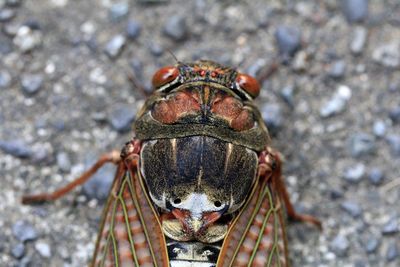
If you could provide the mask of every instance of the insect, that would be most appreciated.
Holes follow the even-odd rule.
[[[96,246],[91,266],[290,266],[285,229],[284,209],[290,219],[308,222],[321,228],[321,224],[315,217],[296,213],[290,201],[281,173],[281,161],[278,153],[271,148],[268,131],[253,101],[259,94],[260,86],[255,78],[211,61],[198,61],[190,64],[179,62],[174,66],[163,67],[154,74],[153,81],[154,91],[141,109],[133,126],[135,137],[124,146],[121,153],[113,152],[103,155],[94,166],[76,180],[55,192],[23,197],[23,203],[50,201],[58,198],[85,181],[106,162],[113,162],[118,166],[110,194],[104,211]]]

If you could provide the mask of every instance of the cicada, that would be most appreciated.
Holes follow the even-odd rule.
[[[90,266],[102,267],[125,266],[289,266],[288,249],[285,227],[285,214],[291,219],[309,222],[320,227],[320,222],[312,216],[295,213],[282,177],[280,154],[271,148],[269,133],[254,102],[260,91],[259,82],[254,78],[229,67],[210,61],[198,61],[193,63],[178,62],[175,66],[166,66],[156,72],[152,80],[154,91],[139,112],[133,126],[134,138],[125,144],[121,152],[113,152],[103,155],[93,167],[73,182],[53,193],[28,196],[23,197],[23,203],[54,200],[85,181],[105,163],[112,162],[117,165],[116,175],[104,210],[94,255]]]

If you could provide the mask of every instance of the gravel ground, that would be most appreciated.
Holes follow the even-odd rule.
[[[322,233],[310,226],[290,223],[288,227],[292,266],[400,266],[400,4],[398,0],[296,1],[220,1],[183,1],[40,0],[0,0],[0,180],[0,266],[85,266],[92,255],[100,214],[114,170],[113,166],[106,167],[87,184],[55,203],[38,206],[21,206],[20,199],[24,193],[50,191],[74,179],[102,153],[114,148],[119,149],[132,135],[128,129],[145,97],[129,82],[128,75],[132,72],[150,90],[149,80],[158,67],[175,63],[168,49],[181,60],[210,59],[236,67],[255,76],[274,62],[282,63],[272,77],[263,83],[263,88],[258,104],[274,138],[273,145],[285,155],[285,174],[291,197],[298,210],[313,214],[323,220],[324,228]]]

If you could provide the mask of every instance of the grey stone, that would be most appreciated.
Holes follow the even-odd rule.
[[[392,135],[390,135],[386,137],[386,141],[387,141],[390,147],[390,150],[393,156],[398,157],[400,157],[400,135],[390,134]]]
[[[375,138],[371,135],[366,133],[356,133],[351,135],[348,141],[350,153],[353,157],[358,157],[371,154],[375,152],[376,150]]]
[[[121,21],[129,12],[129,6],[128,2],[123,1],[121,2],[120,2],[112,4],[109,10],[109,16],[111,21],[116,22]]]
[[[364,20],[365,20],[368,15],[368,0],[343,0],[341,1],[342,5],[342,10],[346,18],[349,22],[360,22]]]
[[[400,123],[400,106],[398,106],[394,108],[389,111],[389,117],[393,122],[394,123]]]
[[[40,31],[38,30],[34,30],[29,27],[25,25],[22,25],[18,30],[13,40],[14,44],[18,47],[21,52],[29,52],[31,51],[40,45],[42,41],[42,35]]]
[[[21,5],[22,0],[6,0],[6,4],[9,6],[13,7],[17,7]]]
[[[42,75],[40,74],[26,74],[21,77],[21,85],[23,92],[27,94],[28,95],[33,95],[35,94],[42,88],[44,79]]]
[[[186,20],[186,18],[182,16],[178,15],[172,15],[166,22],[163,31],[165,35],[176,41],[180,41],[184,40],[187,36],[188,32],[188,28]]]
[[[323,118],[327,118],[338,114],[344,111],[348,102],[351,97],[351,89],[344,85],[340,85],[337,89],[332,97],[328,102],[324,103],[320,109],[320,116]]]
[[[386,235],[390,235],[399,232],[399,226],[396,217],[392,217],[385,225],[384,223],[382,230],[382,234]]]
[[[31,267],[32,264],[31,263],[32,261],[30,256],[25,256],[25,257],[21,259],[18,263],[19,264],[15,266],[17,267]]]
[[[112,127],[112,128],[121,133],[129,131],[131,128],[131,124],[135,118],[136,116],[136,109],[133,107],[129,105],[123,105],[116,107],[111,113],[109,118],[109,122]]]
[[[388,247],[387,249],[386,256],[386,260],[387,262],[391,262],[395,260],[399,257],[400,253],[399,252],[398,243],[394,242],[396,241],[391,241],[393,242],[390,242]]]
[[[59,152],[56,157],[56,159],[58,167],[62,172],[66,173],[70,172],[71,168],[71,163],[70,158],[68,154],[69,153],[63,152]]]
[[[362,214],[362,210],[359,204],[351,201],[346,201],[342,203],[341,204],[341,208],[352,216],[352,217],[357,218]]]
[[[8,8],[2,8],[4,9],[0,9],[0,22],[6,22],[10,20],[15,17],[16,13],[15,10]]]
[[[352,39],[350,45],[350,49],[353,54],[358,55],[362,53],[364,49],[366,42],[368,33],[366,29],[363,27],[359,27],[361,26],[354,28]]]
[[[3,141],[0,140],[0,149],[4,151],[5,153],[21,158],[28,158],[32,156],[33,152],[30,147],[26,143],[21,140],[17,140]]]
[[[50,246],[47,243],[43,242],[36,242],[35,244],[35,248],[36,250],[42,257],[47,258],[51,258],[52,255]]]
[[[337,256],[342,257],[346,256],[350,245],[348,239],[344,236],[340,234],[339,234],[332,240],[330,244],[330,248]]]
[[[373,60],[374,60],[384,66],[390,68],[398,68],[400,65],[400,51],[399,44],[395,42],[392,43],[384,44],[383,44],[374,49],[372,55]]]
[[[14,223],[12,227],[12,231],[14,235],[19,241],[23,242],[30,241],[34,240],[38,238],[38,235],[36,230],[32,224],[30,222],[22,220],[20,220],[15,223]]]
[[[386,131],[386,123],[383,121],[377,120],[379,121],[375,121],[373,125],[373,132],[375,136],[379,137],[383,137],[385,135]]]
[[[278,26],[277,30],[275,32],[275,38],[277,42],[279,51],[281,55],[285,58],[293,57],[297,51],[301,48],[301,33],[299,29],[295,27],[287,26]]]
[[[162,46],[158,43],[155,42],[151,42],[149,45],[149,49],[152,54],[156,57],[157,57],[161,56],[164,52],[164,50]]]
[[[271,133],[273,134],[275,133],[283,126],[284,120],[282,113],[282,110],[279,104],[264,104],[261,108],[261,112],[263,119]]]
[[[2,70],[1,72],[0,70],[0,88],[6,88],[10,86],[11,85],[11,81],[12,79],[10,74],[6,70]]]
[[[340,60],[335,62],[331,65],[331,67],[329,71],[329,76],[333,78],[338,79],[343,78],[346,71],[346,64],[344,60]]]
[[[345,180],[355,183],[360,181],[363,177],[365,173],[365,165],[361,163],[357,163],[357,164],[346,169],[343,176]]]
[[[384,178],[384,174],[380,168],[376,168],[376,167],[370,170],[368,177],[371,183],[375,185],[379,185],[383,182]]]
[[[100,169],[92,176],[90,180],[83,185],[83,193],[90,199],[97,199],[101,201],[106,200],[109,194],[112,183],[114,179],[115,171],[115,167],[111,165],[107,165]],[[86,161],[85,168],[90,168],[96,159]]]
[[[378,248],[380,244],[380,240],[377,238],[372,236],[372,237],[369,238],[365,244],[365,251],[369,254],[371,254],[375,252]]]
[[[23,243],[19,243],[17,244],[11,248],[11,252],[10,250],[12,256],[17,259],[21,259],[25,254],[25,245]]]
[[[289,86],[285,86],[280,92],[280,94],[284,100],[289,106],[293,108],[294,106],[294,96],[295,86],[291,85],[287,85]]]
[[[119,56],[119,55],[122,51],[123,47],[124,47],[126,42],[126,38],[122,35],[119,34],[119,35],[114,36],[105,46],[104,52],[111,58],[114,59]]]
[[[142,27],[137,21],[133,20],[129,20],[127,24],[126,31],[127,37],[132,40],[137,39],[140,35]]]

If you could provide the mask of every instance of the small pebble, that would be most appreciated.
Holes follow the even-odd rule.
[[[127,2],[123,1],[125,2],[120,2],[112,4],[109,11],[109,16],[111,21],[114,22],[118,22],[122,20],[128,14],[129,10],[129,6],[128,2]]]
[[[30,256],[25,256],[25,257],[21,259],[18,263],[19,264],[15,266],[17,267],[30,267],[32,266],[31,261],[32,261]]]
[[[340,60],[335,62],[331,65],[331,67],[329,71],[329,76],[336,79],[339,79],[344,77],[346,70],[346,64],[344,60]]]
[[[115,171],[115,167],[111,165],[106,165],[95,173],[88,182],[83,185],[83,193],[90,199],[96,199],[102,201],[106,200],[109,194],[112,183],[114,179]],[[95,160],[90,160],[85,163],[87,168],[91,167]]]
[[[66,173],[70,172],[71,168],[71,163],[70,158],[68,154],[69,153],[63,152],[59,152],[56,157],[58,168],[59,168],[61,172]]]
[[[385,225],[384,223],[382,230],[382,234],[386,235],[390,235],[399,232],[399,226],[396,217],[392,217]]]
[[[366,155],[369,155],[375,152],[376,150],[375,138],[371,135],[366,133],[354,133],[349,137],[348,142],[348,147],[350,151],[350,154],[354,157],[358,157]]]
[[[28,158],[32,156],[33,155],[33,151],[32,151],[30,146],[29,146],[21,140],[13,140],[9,141],[0,141],[0,149],[4,151],[6,153],[11,155],[15,157],[24,158]]]
[[[306,71],[308,68],[308,61],[307,63],[308,58],[308,54],[304,51],[299,51],[299,52],[295,54],[294,59],[292,65],[293,70],[300,72],[302,71]]]
[[[9,6],[13,7],[17,7],[20,6],[20,5],[22,1],[23,0],[6,0],[6,4]]]
[[[136,58],[132,58],[130,61],[130,64],[129,64],[133,71],[136,78],[141,79],[143,76],[143,64],[140,60]]]
[[[22,243],[18,243],[17,245],[13,246],[11,250],[11,254],[14,258],[19,259],[21,259],[25,254],[25,245]]]
[[[390,150],[393,156],[398,157],[400,157],[400,135],[390,134],[392,135],[387,136],[386,140],[388,143],[390,147]]]
[[[341,1],[342,5],[342,10],[346,18],[349,22],[360,22],[364,20],[365,20],[368,15],[368,0],[343,0]]]
[[[23,92],[27,94],[28,95],[33,95],[35,94],[42,88],[44,79],[43,80],[43,76],[40,74],[23,74],[21,78],[21,85]]]
[[[385,135],[386,131],[386,123],[383,121],[382,121],[378,120],[380,121],[375,121],[373,125],[373,132],[375,136],[379,137],[383,137]]]
[[[367,34],[368,34],[367,30],[363,27],[361,27],[359,26],[355,28],[353,32],[353,37],[350,44],[350,49],[353,54],[358,55],[362,53],[364,49],[366,42],[367,38]]]
[[[293,108],[294,106],[294,96],[295,86],[291,85],[287,85],[289,86],[285,86],[280,92],[280,94],[285,102],[291,107]]]
[[[112,127],[112,128],[121,133],[131,130],[131,124],[135,118],[136,116],[136,110],[133,106],[129,105],[121,105],[114,109],[111,113],[109,117],[109,122]]]
[[[31,51],[40,45],[42,41],[42,35],[40,31],[38,30],[34,30],[29,27],[24,25],[19,28],[13,40],[14,44],[18,47],[21,52],[29,52]]]
[[[46,258],[50,258],[52,255],[50,246],[47,243],[43,242],[36,242],[35,244],[35,248],[38,253],[43,257]]]
[[[275,37],[277,42],[279,51],[281,55],[284,59],[288,59],[294,56],[297,51],[301,48],[301,33],[299,29],[294,27],[286,26],[278,26],[278,27],[275,33]]]
[[[399,44],[394,42],[393,43],[383,44],[374,49],[372,55],[373,60],[374,60],[384,66],[390,68],[398,68],[400,65],[400,51]]]
[[[265,104],[261,107],[261,111],[262,117],[267,126],[268,130],[270,130],[272,134],[277,133],[279,129],[283,126],[284,119],[282,114],[282,110],[279,104]]]
[[[346,201],[342,203],[341,204],[341,208],[352,216],[352,217],[357,218],[362,214],[362,210],[359,204],[351,201]]]
[[[151,42],[149,45],[149,49],[152,55],[156,56],[154,57],[159,57],[164,53],[164,49],[163,48],[160,44],[155,42]]]
[[[357,163],[357,164],[346,169],[343,176],[345,180],[346,180],[349,182],[355,183],[360,181],[363,177],[365,173],[365,165],[361,163]]]
[[[326,103],[324,103],[320,109],[320,116],[323,118],[327,118],[338,114],[344,111],[348,102],[351,97],[351,89],[344,85],[340,85],[330,100]]]
[[[0,9],[0,22],[6,22],[10,20],[15,17],[16,13],[13,9],[7,8],[2,8],[4,9]]]
[[[375,252],[378,248],[380,244],[380,240],[379,239],[374,237],[370,237],[365,244],[365,251],[369,254],[371,254]]]
[[[387,247],[386,258],[387,262],[391,262],[398,258],[399,256],[399,252],[398,243],[395,241],[391,242],[390,241],[388,248]]]
[[[396,124],[400,123],[400,106],[398,106],[394,108],[389,111],[389,117],[392,121],[392,122]]]
[[[13,224],[12,229],[12,231],[14,235],[19,241],[23,242],[30,241],[34,240],[38,238],[38,235],[36,230],[32,224],[30,222],[22,220],[18,220],[17,222]]]
[[[126,38],[122,35],[115,35],[105,46],[104,52],[111,58],[114,59],[119,56],[119,55],[122,51],[123,47],[124,47],[126,42]]]
[[[42,164],[49,164],[53,162],[54,162],[53,152],[53,148],[51,144],[50,143],[46,143],[44,144],[35,144],[33,148],[32,149],[33,153],[31,158],[33,163]]]
[[[370,181],[373,185],[378,185],[382,184],[382,183],[384,179],[384,174],[381,169],[377,168],[373,168],[369,173],[368,177]]]
[[[333,188],[330,191],[330,195],[331,199],[335,200],[338,199],[339,199],[343,197],[343,191],[341,189]]]
[[[178,15],[172,15],[166,22],[163,31],[165,35],[176,41],[181,41],[185,39],[188,33],[188,28],[185,17]]]
[[[127,24],[126,31],[127,36],[129,39],[134,40],[138,38],[141,32],[141,29],[142,27],[139,23],[134,20],[129,20]]]
[[[348,240],[345,236],[338,234],[330,244],[330,247],[331,249],[337,256],[342,257],[346,256],[350,245]]]
[[[11,81],[12,79],[10,74],[6,70],[2,70],[1,72],[0,70],[0,88],[6,88],[10,86],[11,85]]]

